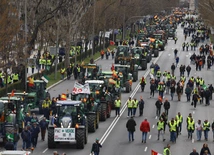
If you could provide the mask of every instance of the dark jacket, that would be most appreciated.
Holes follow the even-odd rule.
[[[190,155],[199,155],[199,153],[197,152],[191,152]]]
[[[139,108],[142,109],[144,108],[144,104],[145,104],[144,100],[140,100],[139,103]]]
[[[94,142],[92,146],[92,148],[91,152],[100,152],[100,147],[101,149],[102,145],[96,142]]]
[[[23,141],[28,142],[32,141],[31,140],[31,134],[29,130],[23,130],[21,134],[21,136],[23,140]]]
[[[135,130],[136,123],[134,119],[132,118],[131,118],[127,121],[126,126],[127,130],[130,132],[134,132]]]
[[[42,130],[47,129],[48,125],[48,122],[43,120],[41,120],[39,124],[41,129],[44,129]]]
[[[164,104],[164,109],[170,109],[170,103],[167,101],[165,101]]]
[[[40,130],[38,126],[34,127],[34,125],[31,129],[31,137],[38,137],[38,135],[40,132]]]
[[[209,155],[211,155],[210,151],[208,147],[202,147],[200,154],[200,155],[204,155],[204,153],[207,149]]]
[[[155,107],[159,109],[160,107],[161,109],[162,103],[162,102],[158,100],[157,100],[155,104],[157,106]]]

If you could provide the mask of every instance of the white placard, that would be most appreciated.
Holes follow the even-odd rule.
[[[55,128],[54,131],[54,141],[63,141],[61,142],[65,141],[64,142],[68,141],[75,140],[75,128]]]

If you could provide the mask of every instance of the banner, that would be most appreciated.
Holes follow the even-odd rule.
[[[151,150],[151,155],[163,155],[153,150]]]
[[[83,85],[77,82],[75,82],[74,87],[72,91],[72,94],[80,94],[81,93],[86,94],[90,94],[90,88],[88,83],[87,83]]]

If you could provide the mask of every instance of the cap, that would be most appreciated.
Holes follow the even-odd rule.
[[[97,139],[96,137],[96,141],[99,141],[98,137]]]

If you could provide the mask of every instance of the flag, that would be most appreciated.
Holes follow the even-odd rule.
[[[151,155],[163,155],[153,150],[151,150]]]
[[[111,46],[115,45],[115,42],[111,40],[110,39],[110,44]]]
[[[10,97],[12,97],[16,94],[14,94],[14,91],[13,89],[10,95]]]
[[[66,95],[67,96],[66,94],[62,93],[61,98],[61,100],[66,100],[67,99]]]
[[[34,82],[33,78],[29,77],[28,81],[29,79],[28,84],[29,87],[33,87],[34,86]]]

